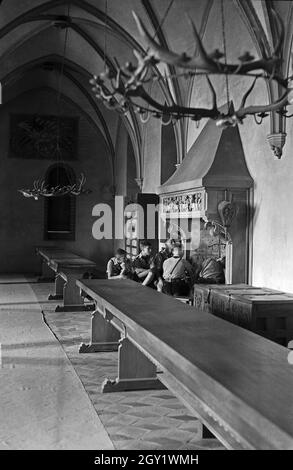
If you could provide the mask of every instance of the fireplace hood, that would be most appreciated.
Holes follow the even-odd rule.
[[[188,259],[200,259],[204,256],[219,257],[226,256],[228,277],[227,282],[239,283],[248,282],[250,232],[249,225],[253,195],[253,180],[248,171],[239,131],[238,126],[225,129],[217,127],[213,120],[209,120],[183,160],[181,164],[170,178],[158,188],[160,200],[159,238],[163,242],[169,237],[174,238],[173,233],[181,237],[185,234],[185,254]],[[224,242],[219,235],[210,233],[205,227],[204,222],[208,220],[222,224],[219,205],[225,201],[230,202],[235,206],[235,216],[229,228],[229,243]]]
[[[162,185],[158,189],[158,194],[166,194],[200,188],[210,189],[215,188],[225,188],[229,189],[244,188],[248,189],[253,186],[253,180],[250,175],[246,164],[245,157],[239,132],[238,126],[232,127],[225,129],[216,126],[215,121],[209,120],[197,139],[192,146],[184,159],[173,175]]]

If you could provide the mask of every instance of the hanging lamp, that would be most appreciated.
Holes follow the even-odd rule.
[[[37,200],[41,197],[60,197],[68,195],[75,196],[85,195],[93,192],[89,189],[85,188],[86,180],[84,173],[81,174],[76,183],[69,180],[72,178],[68,175],[69,184],[65,185],[58,184],[55,186],[49,186],[44,178],[42,179],[34,180],[31,188],[23,188],[17,190],[25,197]],[[62,156],[62,151],[60,142],[61,138],[61,130],[60,126],[61,116],[61,106],[62,86],[64,74],[66,51],[68,40],[68,33],[70,22],[70,15],[69,17],[70,6],[68,6],[68,12],[67,21],[63,20],[61,26],[58,21],[53,26],[65,29],[65,33],[63,53],[59,76],[59,81],[57,99],[57,114],[56,137],[56,142],[55,151],[57,163],[57,169],[63,159]],[[65,170],[66,172],[66,165]]]

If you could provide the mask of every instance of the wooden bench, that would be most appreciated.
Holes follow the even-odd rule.
[[[77,279],[79,279],[86,273],[90,273],[94,271],[96,264],[90,260],[83,258],[80,256],[62,249],[56,249],[53,247],[37,247],[36,250],[37,254],[43,259],[43,264],[46,264],[48,269],[52,270],[55,274],[55,289],[54,294],[49,295],[48,300],[59,300],[63,299],[63,306],[56,306],[56,311],[92,310],[92,305],[85,305],[76,284]]]
[[[194,284],[194,305],[196,307],[256,333],[280,344],[286,346],[293,337],[293,295],[272,289],[261,287],[256,287],[243,284],[228,285],[202,284]]]
[[[255,334],[209,314],[202,315],[202,311],[128,280],[78,280],[77,285],[95,299],[96,309],[92,318],[92,343],[97,351],[119,349],[118,377],[115,381],[107,380],[103,386],[103,391],[128,390],[158,386],[158,379],[176,395],[213,433],[226,447],[236,449],[293,449],[293,368],[287,360],[289,350]],[[157,367],[163,372],[156,376]]]

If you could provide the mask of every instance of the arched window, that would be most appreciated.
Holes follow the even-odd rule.
[[[162,125],[161,130],[161,184],[164,184],[172,175],[176,171],[177,155],[176,141],[173,122],[168,125]]]
[[[44,215],[45,213],[44,238],[48,240],[75,240],[75,211],[76,205],[74,196],[67,195],[63,196],[45,198]],[[74,172],[68,165],[62,164],[57,164],[50,167],[47,172],[45,180],[47,185],[50,187],[72,185],[76,180]]]

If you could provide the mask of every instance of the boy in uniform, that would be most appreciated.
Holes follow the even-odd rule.
[[[151,243],[147,240],[140,241],[140,247],[141,251],[139,255],[135,258],[133,262],[134,276],[134,280],[141,283],[142,285],[151,287],[155,287],[153,282],[156,274],[156,269],[154,263],[152,256],[151,258],[152,247]]]
[[[108,279],[132,278],[132,270],[131,261],[127,257],[127,252],[119,247],[116,251],[115,256],[110,259],[107,264],[107,275]]]
[[[176,242],[173,246],[173,256],[164,261],[163,266],[163,292],[170,295],[179,297],[189,295],[194,276],[193,270],[191,264],[187,260],[183,259],[183,251],[181,243]]]

